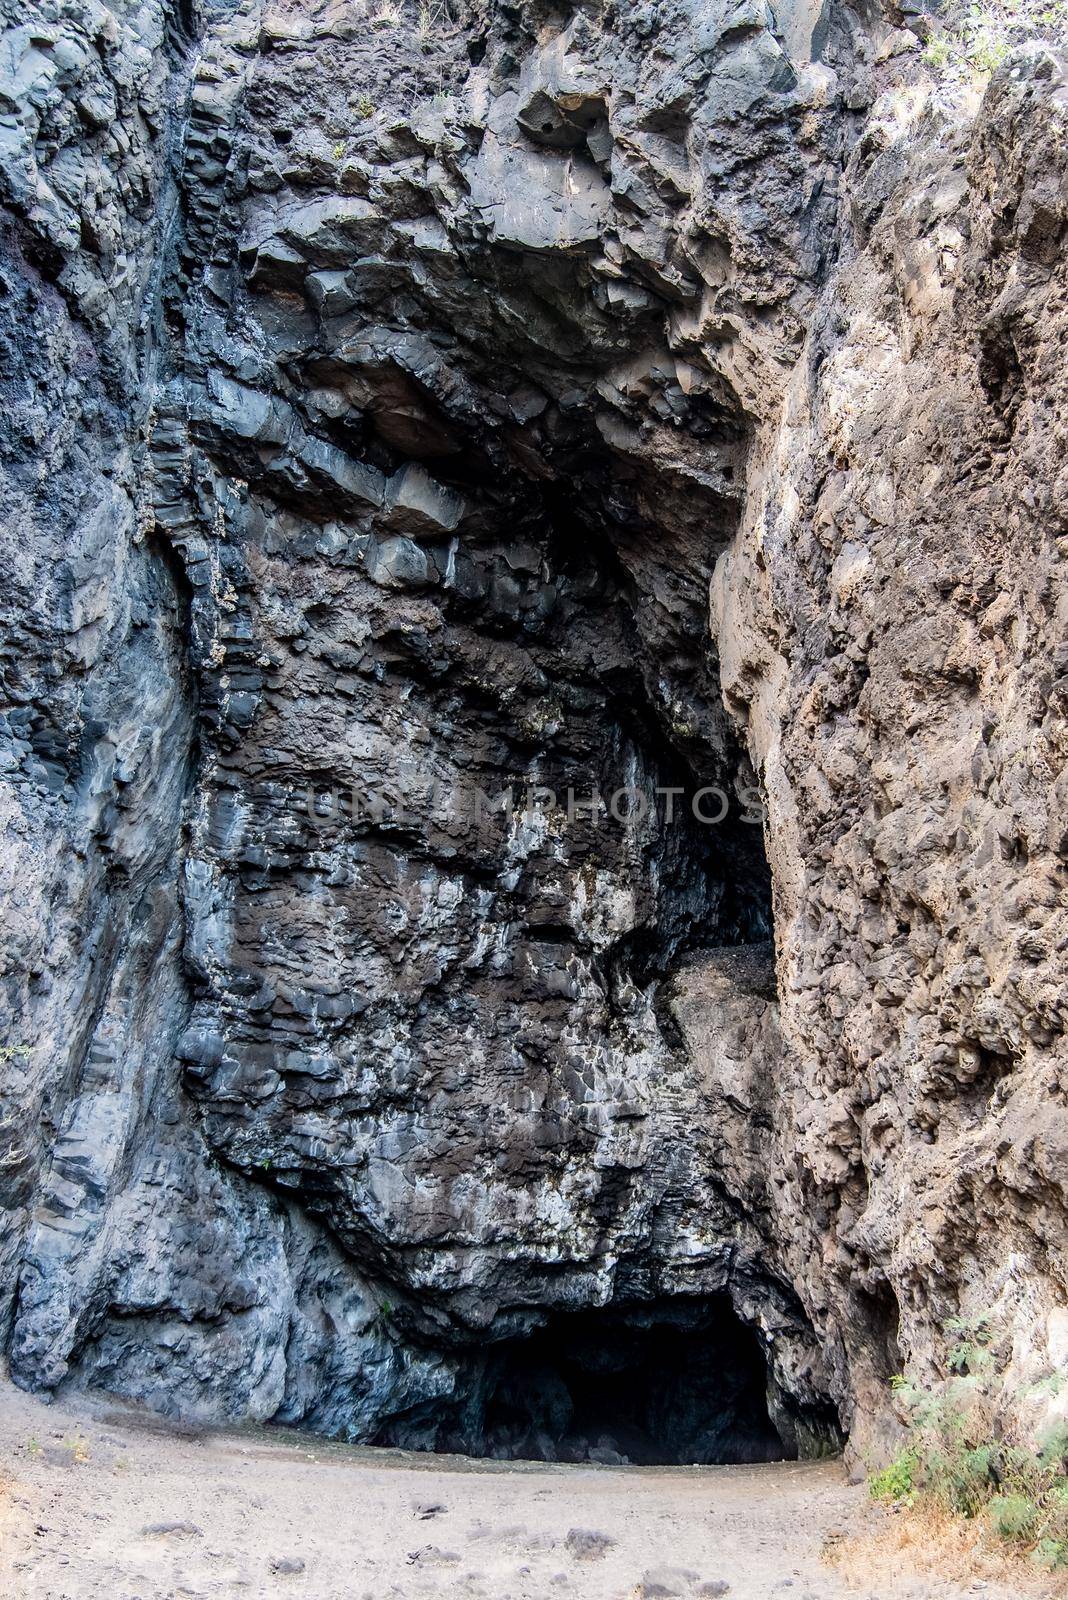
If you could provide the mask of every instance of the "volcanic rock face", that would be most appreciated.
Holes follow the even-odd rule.
[[[813,325],[807,359],[793,378],[778,436],[753,464],[746,526],[717,573],[713,607],[728,702],[742,709],[767,796],[785,1035],[796,1053],[775,1135],[790,1182],[774,1204],[786,1221],[803,1205],[823,1243],[820,1262],[794,1260],[793,1273],[828,1282],[862,1335],[850,1360],[854,1394],[870,1414],[885,1374],[907,1363],[922,1382],[940,1374],[946,1321],[993,1312],[1012,1333],[1014,1402],[1029,1420],[1041,1417],[1043,1385],[1064,1363],[1066,811],[1068,773],[1063,670],[1068,518],[1065,229],[1068,188],[1064,54],[1023,53],[994,77],[973,123],[947,125],[919,95],[896,91],[877,102],[845,170],[850,222],[841,264]]]
[[[1065,731],[1056,657],[1067,548],[1064,60],[1042,48],[1012,59],[977,107],[933,92],[912,34],[847,10],[678,3],[413,14],[252,0],[197,8],[37,6],[3,40],[6,440],[5,825],[6,1326],[12,1372],[27,1386],[95,1383],[188,1415],[270,1417],[397,1443],[580,1457],[760,1458],[871,1431],[891,1372],[936,1370],[944,1319],[997,1298],[1017,1329],[1021,1382],[1057,1360],[1065,1221],[1060,1172]]]

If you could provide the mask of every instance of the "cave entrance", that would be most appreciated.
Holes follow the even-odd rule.
[[[725,1298],[693,1317],[666,1311],[638,1316],[597,1312],[558,1317],[526,1339],[503,1344],[488,1364],[484,1424],[486,1455],[648,1465],[768,1461],[785,1457],[785,1448],[768,1415],[766,1366],[754,1332],[739,1320]]]
[[[526,1336],[495,1343],[480,1356],[470,1389],[449,1416],[396,1418],[375,1442],[420,1447],[481,1457],[607,1464],[676,1465],[762,1462],[792,1458],[797,1451],[782,1440],[769,1415],[767,1367],[755,1333],[737,1317],[726,1294],[694,1302],[558,1314]]]

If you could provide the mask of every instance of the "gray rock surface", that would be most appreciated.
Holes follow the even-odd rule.
[[[661,1335],[718,1362],[718,1422],[698,1425],[677,1391],[661,1401],[693,1460],[767,1451],[747,1419],[750,1354],[767,1360],[769,1418],[790,1452],[887,1438],[887,1377],[938,1371],[947,1317],[997,1300],[1017,1332],[1016,1375],[1031,1386],[1064,1357],[1063,1037],[1065,428],[1065,57],[1040,45],[1015,55],[971,98],[935,84],[911,31],[840,6],[612,3],[564,17],[540,5],[423,14],[327,3],[49,4],[3,11],[0,114],[6,388],[2,743],[4,1080],[0,1304],[12,1373],[24,1386],[99,1385],[194,1419],[255,1416],[393,1442],[621,1460],[622,1441],[583,1426],[556,1377],[523,1423],[490,1418],[523,1340],[572,1340],[581,1367],[595,1311],[609,1346]]]

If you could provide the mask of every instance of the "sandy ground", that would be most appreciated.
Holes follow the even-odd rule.
[[[730,1596],[730,1600],[842,1600],[849,1595],[874,1600],[1017,1600],[1013,1590],[984,1581],[962,1586],[903,1571],[861,1575],[851,1584],[822,1559],[827,1542],[864,1529],[872,1519],[862,1490],[848,1486],[840,1463],[713,1468],[641,1469],[486,1463],[332,1445],[302,1434],[264,1428],[233,1433],[174,1431],[135,1410],[101,1398],[47,1405],[4,1384],[0,1393],[0,1600],[194,1600],[198,1597],[291,1597],[295,1600],[468,1600],[665,1600],[671,1596]]]

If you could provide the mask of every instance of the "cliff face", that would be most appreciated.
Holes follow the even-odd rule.
[[[741,708],[768,800],[784,1032],[792,1054],[776,1119],[777,1163],[790,1178],[771,1203],[783,1238],[801,1209],[810,1215],[810,1254],[791,1271],[861,1336],[849,1359],[855,1394],[874,1413],[877,1380],[905,1364],[922,1381],[939,1373],[946,1321],[995,1309],[1014,1332],[1014,1373],[1032,1415],[1042,1407],[1033,1387],[1064,1364],[1065,781],[1066,380],[1065,203],[1068,186],[1063,58],[1039,51],[1000,70],[971,122],[948,123],[928,103],[899,91],[876,102],[846,168],[842,255],[793,378],[780,430],[754,467],[746,526],[717,574],[714,608],[728,702]]]
[[[6,1327],[11,1370],[24,1385],[97,1384],[188,1415],[272,1417],[400,1442],[579,1456],[624,1445],[575,1413],[576,1398],[670,1348],[679,1384],[646,1379],[629,1435],[701,1460],[813,1449],[885,1425],[889,1374],[937,1372],[946,1317],[997,1302],[1016,1329],[1019,1383],[1038,1380],[1063,1356],[1064,703],[1060,686],[1066,541],[1065,60],[1042,46],[1014,55],[972,101],[934,85],[913,33],[843,9],[681,4],[436,13],[250,2],[236,7],[62,7],[11,20],[3,54],[6,551],[4,734]]]
[[[186,993],[175,885],[196,718],[186,644],[184,577],[151,530],[145,494],[146,438],[159,345],[156,312],[164,249],[176,203],[169,165],[176,115],[173,68],[181,45],[160,8],[34,6],[6,16],[0,71],[3,123],[3,416],[3,821],[3,1299],[5,1324],[31,1359],[35,1382],[58,1379],[107,1278],[113,1214],[162,1106]],[[56,1354],[41,1364],[46,1321]]]

